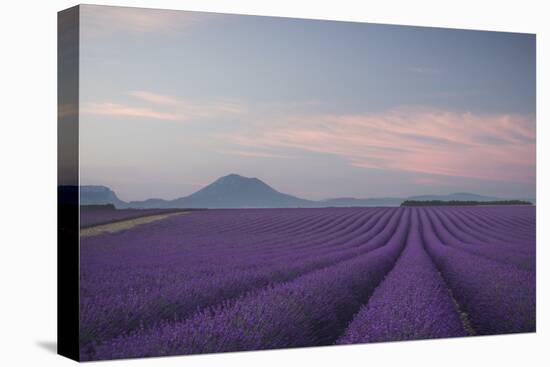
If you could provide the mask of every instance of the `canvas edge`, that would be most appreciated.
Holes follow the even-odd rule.
[[[58,136],[57,140],[58,152],[57,217],[58,221],[57,228],[58,239],[57,244],[57,353],[73,360],[80,361],[79,344],[79,153],[79,45],[80,8],[78,5],[61,11],[57,13],[57,42],[58,122],[57,126]]]

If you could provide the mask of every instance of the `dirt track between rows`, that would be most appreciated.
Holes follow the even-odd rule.
[[[161,214],[135,218],[126,220],[118,221],[112,223],[102,224],[90,227],[80,229],[80,237],[88,237],[97,235],[105,233],[114,233],[130,229],[136,226],[153,222],[167,218],[176,215],[180,215],[190,213],[188,212],[177,212],[175,213]]]

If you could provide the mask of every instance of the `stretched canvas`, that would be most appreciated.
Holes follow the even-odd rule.
[[[399,341],[536,332],[536,294],[535,35],[528,34],[134,8],[82,5],[58,13],[58,178],[59,354],[83,361]]]

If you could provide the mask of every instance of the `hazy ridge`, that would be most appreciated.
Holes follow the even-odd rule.
[[[502,198],[480,195],[472,193],[461,192],[444,195],[422,195],[402,197],[356,198],[351,197],[333,198],[315,201],[301,198],[280,192],[276,190],[258,178],[249,178],[234,174],[228,174],[190,195],[170,200],[155,198],[139,201],[131,201],[127,202],[120,199],[113,190],[106,186],[86,185],[80,187],[80,205],[114,204],[117,208],[285,208],[300,207],[305,208],[328,207],[342,207],[399,206],[404,200],[478,201],[492,201],[503,200]],[[533,198],[505,198],[509,199],[520,199],[535,202]]]

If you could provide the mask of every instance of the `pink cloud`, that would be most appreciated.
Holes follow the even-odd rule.
[[[438,175],[467,177],[488,180],[504,180],[518,182],[530,182],[535,174],[535,123],[530,117],[511,115],[482,115],[423,108],[401,108],[377,114],[298,116],[287,119],[285,126],[268,129],[257,133],[232,137],[234,142],[247,147],[290,148],[339,156],[346,160],[349,164],[357,167],[407,171]]]
[[[131,106],[107,102],[102,103],[89,103],[84,106],[81,113],[96,115],[119,117],[144,118],[164,120],[178,120],[178,114],[156,111],[149,108]]]
[[[235,101],[227,100],[202,101],[192,100],[187,100],[174,97],[141,90],[128,92],[128,94],[137,99],[138,105],[133,105],[117,103],[109,101],[105,102],[94,102],[86,103],[81,111],[82,113],[87,114],[120,117],[146,118],[150,119],[184,121],[192,121],[208,119],[216,119],[243,113],[246,109],[243,104]]]
[[[181,103],[178,99],[170,96],[162,95],[146,91],[132,91],[128,93],[131,94],[130,95],[143,100],[147,102],[164,105],[177,105]]]

